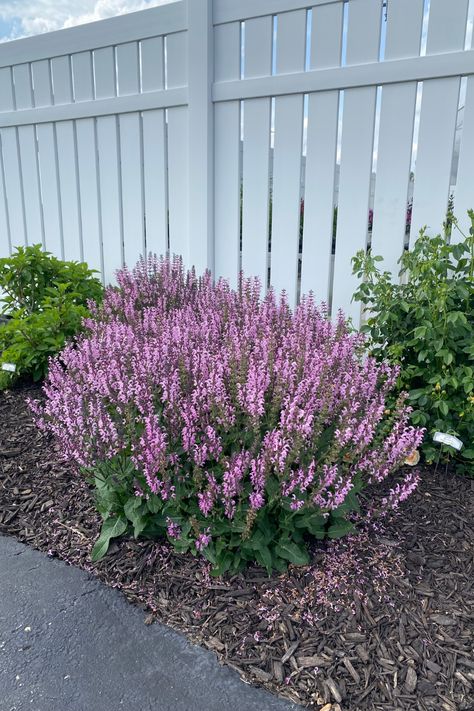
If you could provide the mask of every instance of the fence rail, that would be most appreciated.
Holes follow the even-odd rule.
[[[350,301],[355,285],[351,272],[351,256],[368,245],[383,255],[392,273],[407,241],[407,203],[410,199],[411,240],[423,224],[436,233],[445,219],[449,196],[463,228],[467,209],[474,206],[474,58],[469,0],[390,0],[386,9],[381,0],[181,0],[117,18],[0,45],[0,255],[8,254],[18,244],[40,243],[65,259],[85,259],[108,283],[123,263],[131,264],[145,251],[181,253],[186,264],[206,268],[236,284],[240,270],[260,277],[264,288],[286,289],[292,304],[309,291],[359,320],[359,308]]]

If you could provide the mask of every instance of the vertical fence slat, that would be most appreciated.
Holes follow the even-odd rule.
[[[120,140],[121,182],[124,246],[124,253],[125,263],[134,264],[140,256],[145,253],[145,246],[141,155],[142,149],[141,122],[139,113],[132,113],[119,116]],[[138,93],[140,89],[139,83],[138,44],[134,42],[118,46],[116,50],[117,54],[117,78],[119,95],[126,95]]]
[[[12,72],[10,67],[4,67],[0,69],[0,111],[12,111],[14,104],[13,93]]]
[[[424,80],[422,99],[415,176],[412,219],[410,241],[413,242],[422,227],[427,226],[430,233],[436,234],[441,230],[446,214],[449,192],[460,84],[460,77]],[[443,0],[431,0],[427,40],[427,55],[464,49],[468,4],[468,0],[458,0],[456,4],[449,3],[449,7]]]
[[[44,106],[50,106],[52,103],[52,90],[50,68],[49,60],[45,59],[45,60],[36,61],[31,63],[31,67],[33,82],[34,105],[37,107]]]
[[[1,145],[1,139],[0,142],[0,256],[5,257],[10,256],[12,247],[10,239],[10,230],[4,179],[3,159]]]
[[[172,88],[186,86],[187,82],[187,62],[188,50],[186,33],[180,32],[166,36],[167,58],[167,87]]]
[[[13,66],[13,77],[14,87],[15,105],[17,109],[30,108],[33,104],[33,99],[31,79],[30,68],[30,64],[21,64]]]
[[[120,131],[120,143],[122,194],[124,249],[125,261],[132,266],[145,251],[144,232],[144,223],[142,189],[141,150],[141,130],[140,117],[138,113],[123,114],[119,117]]]
[[[136,42],[132,42],[116,46],[117,68],[117,79],[118,95],[128,95],[138,93],[140,89],[139,82],[139,72],[138,45]]]
[[[163,89],[164,83],[164,62],[163,37],[157,37],[144,40],[140,42],[141,66],[141,87],[143,92]]]
[[[99,176],[101,207],[102,231],[104,270],[104,280],[106,284],[113,282],[115,273],[123,264],[123,233],[121,215],[121,202],[119,158],[117,128],[117,121],[115,116],[99,117],[97,123],[97,138],[99,161]]]
[[[182,255],[185,265],[189,266],[189,257],[188,222],[189,218],[187,209],[188,201],[188,151],[186,139],[188,128],[188,107],[176,107],[168,109],[168,179],[169,231],[170,254]],[[187,49],[185,33],[177,33],[167,37],[167,87],[172,88],[186,85]]]
[[[467,235],[471,226],[471,222],[467,214],[467,210],[474,209],[474,76],[470,76],[467,80],[465,104],[464,108],[462,133],[455,196],[455,214],[458,220],[460,229]],[[451,238],[452,242],[461,241],[462,235],[458,230],[454,229]]]
[[[0,255],[3,257],[9,256],[12,248],[8,208],[8,203],[5,180],[4,181],[5,163],[3,155],[2,137],[2,133],[0,130]],[[11,111],[14,106],[14,98],[13,75],[12,70],[8,67],[0,69],[0,111]]]
[[[23,245],[27,243],[27,237],[25,227],[24,199],[23,190],[18,135],[16,126],[0,129],[0,138],[2,145],[5,196],[10,232],[10,242],[12,249],[17,245]],[[2,98],[4,110],[12,110],[15,105],[20,108],[27,108],[32,106],[31,78],[28,64],[14,65],[12,75],[7,68],[3,83],[6,90]],[[10,79],[10,90],[7,88]]]
[[[102,271],[100,221],[98,195],[95,130],[94,119],[81,119],[76,121],[79,181],[80,191],[81,213],[84,259],[90,268]]]
[[[245,275],[259,277],[264,292],[267,286],[267,277],[269,214],[270,129],[270,116],[271,102],[270,98],[245,100],[244,105],[243,181],[242,232],[242,269]],[[245,22],[245,77],[264,76],[271,74],[272,47],[272,17],[262,17]]]
[[[417,86],[416,81],[402,84],[387,85],[382,88],[376,181],[375,188],[372,239],[372,252],[384,256],[384,268],[396,276],[399,270],[397,263],[404,249],[407,203]],[[420,47],[424,0],[401,0],[391,6],[388,18],[385,55],[386,60],[418,56]]]
[[[166,254],[168,248],[167,189],[166,158],[166,130],[164,110],[151,110],[142,113],[143,127],[144,165],[144,192],[146,243],[146,250],[162,255]]]
[[[56,138],[60,197],[63,231],[64,253],[65,259],[79,261],[83,259],[81,220],[79,205],[79,190],[75,127],[73,121],[62,121],[56,123]],[[71,66],[70,58],[66,56],[53,58],[51,62],[52,90],[54,104],[63,104],[72,102],[73,92]]]
[[[319,68],[320,69],[340,66],[342,41],[343,3],[340,3],[316,6],[312,8],[311,45],[310,54],[310,68],[313,69]]]
[[[463,49],[466,30],[467,17],[469,5],[469,0],[457,0],[453,3],[445,0],[430,0],[430,4],[428,24],[427,45],[426,54],[434,54]]]
[[[166,254],[168,247],[168,217],[166,157],[166,134],[165,113],[163,109],[144,112],[142,116],[143,126],[144,180],[145,239],[147,251],[151,251],[159,254]],[[145,92],[163,89],[164,83],[164,52],[162,36],[142,41],[140,46],[141,60],[141,89]]]
[[[18,127],[18,137],[23,185],[26,231],[27,240],[28,244],[34,244],[43,243],[44,236],[43,231],[43,221],[41,201],[38,179],[38,166],[37,159],[36,138],[34,126],[28,125]]]
[[[169,231],[170,254],[182,255],[185,265],[189,266],[188,217],[186,206],[188,191],[187,186],[188,164],[187,146],[183,138],[187,130],[187,109],[183,107],[178,107],[168,111],[168,175]]]
[[[86,51],[71,55],[74,96],[74,100],[77,102],[93,99],[93,76],[91,52]]]
[[[123,239],[119,153],[117,120],[115,116],[97,117],[97,142],[99,177],[100,208],[103,254],[104,282],[107,284],[114,281],[115,272],[123,265]],[[116,95],[114,50],[112,46],[94,52],[95,89],[97,98],[108,98]]]
[[[10,221],[11,241],[12,247],[26,244],[23,195],[17,133],[16,127],[7,127],[0,129],[0,135],[2,147],[6,195],[8,204],[8,209]]]
[[[420,48],[424,6],[424,0],[397,0],[390,8],[390,13],[387,12],[387,24],[384,59],[386,60],[419,56]]]
[[[213,34],[212,16],[213,8],[213,0],[188,0],[188,30],[187,34],[188,50],[188,129],[187,133],[189,170],[188,207],[191,218],[188,226],[190,230],[189,239],[190,262],[200,273],[207,269],[214,270],[214,135],[211,74],[212,70]]]
[[[59,257],[64,257],[63,234],[63,225],[60,198],[60,186],[58,172],[58,156],[55,127],[55,123],[42,123],[37,126],[37,133],[39,168],[39,172],[41,183],[41,191],[43,206],[44,230],[44,239],[45,247]],[[49,63],[48,59],[31,63],[31,74],[33,82],[33,103],[37,106],[47,106],[52,104],[52,90]]]
[[[93,56],[95,94],[96,98],[105,98],[114,97],[116,94],[115,69],[115,60],[113,47],[106,47],[94,51]]]
[[[308,117],[304,204],[304,221],[301,284],[301,295],[313,291],[316,301],[329,302],[329,297],[334,211],[334,190],[336,159],[339,103],[339,91],[311,93],[308,100]],[[310,69],[318,69],[339,66],[341,59],[343,3],[313,7],[311,37]]]
[[[37,134],[40,178],[43,207],[45,242],[46,249],[61,258],[63,254],[62,223],[59,196],[59,190],[57,168],[57,152],[54,131],[54,125],[50,123],[37,124]]]
[[[58,159],[58,165],[62,215],[64,234],[64,253],[65,259],[79,261],[83,260],[81,222],[79,207],[79,193],[77,160],[75,146],[75,136],[74,123],[70,121],[57,122],[56,129],[56,135]]]
[[[342,309],[358,325],[360,314],[360,305],[352,303],[352,296],[357,285],[357,279],[352,276],[351,259],[358,249],[364,249],[366,244],[371,175],[376,96],[376,86],[345,90],[341,144],[341,158],[339,196],[332,307],[333,314],[338,309]],[[360,0],[349,5],[349,17],[346,60],[348,65],[365,63],[378,60],[382,3],[378,0]]]
[[[72,89],[71,66],[69,56],[63,56],[59,57],[56,57],[51,60],[51,70],[53,86],[53,99],[55,104],[66,104],[72,102]]]
[[[95,118],[83,118],[75,121],[77,147],[80,213],[83,241],[83,260],[92,268],[102,272],[102,254],[100,209],[98,188],[97,153],[95,130]],[[92,56],[90,51],[72,55],[72,69],[75,100],[91,100],[94,94]]]
[[[215,221],[215,276],[226,278],[232,287],[237,287],[240,264],[240,101],[216,103],[214,108],[215,148],[215,192],[214,199]],[[214,65],[215,81],[221,81],[236,79],[240,78],[240,23],[230,23],[215,28],[214,44],[215,48]]]
[[[26,240],[28,244],[44,243],[43,217],[39,179],[39,171],[35,127],[31,125],[17,127],[20,164],[24,201]],[[17,76],[18,88],[24,108],[31,107],[33,99],[31,88],[31,79],[29,71],[25,70]],[[11,95],[7,92],[8,100],[12,101]]]
[[[300,197],[303,115],[303,95],[275,97],[275,127],[273,185],[273,200],[271,246],[271,283],[277,293],[285,289],[291,306],[296,306],[297,294],[298,264],[300,217]],[[305,9],[279,15],[276,55],[276,69],[278,74],[304,70],[305,60],[306,16]]]

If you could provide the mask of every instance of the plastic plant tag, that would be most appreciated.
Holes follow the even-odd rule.
[[[459,452],[463,446],[463,442],[455,436],[445,433],[440,432],[436,432],[433,437],[434,442],[444,444],[452,447]]]
[[[1,367],[2,371],[15,372],[16,370],[16,365],[12,363],[3,363]]]

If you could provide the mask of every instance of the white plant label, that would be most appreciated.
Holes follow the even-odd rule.
[[[452,447],[458,451],[462,450],[463,442],[455,436],[445,433],[440,432],[436,432],[433,437],[433,440],[438,443],[444,444]]]
[[[16,371],[16,365],[12,363],[3,363],[1,367],[2,370],[5,371],[12,372],[12,373]]]

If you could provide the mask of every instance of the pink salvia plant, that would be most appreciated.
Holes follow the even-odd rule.
[[[55,435],[65,456],[90,473],[107,464],[113,469],[119,461],[129,466],[121,482],[144,515],[161,517],[170,539],[204,552],[215,565],[220,542],[239,531],[241,547],[260,530],[271,553],[284,540],[301,544],[300,536],[292,534],[296,521],[320,511],[326,532],[343,516],[337,510],[351,493],[386,479],[422,441],[423,430],[407,426],[409,410],[401,399],[389,417],[385,416],[387,396],[395,383],[397,370],[363,356],[364,336],[350,332],[342,314],[331,324],[324,306],[318,307],[306,296],[292,314],[284,298],[277,300],[271,291],[261,300],[258,281],[242,280],[239,290],[233,292],[223,280],[214,285],[209,273],[198,280],[193,271],[185,273],[180,259],[165,260],[150,256],[131,271],[125,269],[118,274],[118,288],[108,287],[103,304],[86,322],[87,332],[52,361],[44,388],[45,404],[31,403],[39,426]],[[395,487],[385,500],[386,506],[397,506],[417,484],[414,475]],[[262,561],[261,551],[244,555]],[[123,515],[121,511],[111,509],[109,516]],[[250,543],[252,552],[260,547]]]

